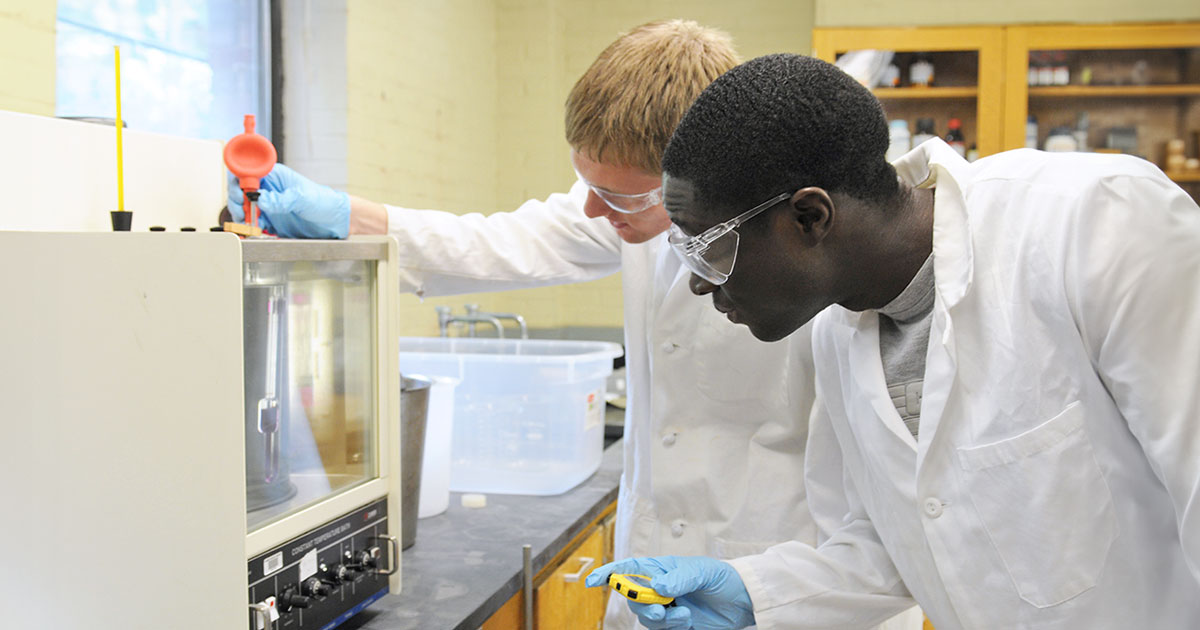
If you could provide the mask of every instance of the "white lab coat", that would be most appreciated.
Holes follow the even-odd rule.
[[[577,182],[569,194],[528,202],[512,213],[459,215],[388,207],[390,233],[399,239],[401,289],[429,295],[498,290],[589,280],[621,270],[623,282],[628,392],[624,439],[624,473],[621,478],[615,528],[615,556],[704,555],[727,558],[757,553],[784,540],[815,541],[815,528],[808,512],[803,481],[803,457],[813,393],[810,338],[807,326],[784,341],[769,344],[756,340],[745,327],[732,324],[705,299],[689,292],[688,275],[665,242],[665,234],[637,246],[622,242],[606,220],[585,218],[586,185]],[[605,628],[634,628],[637,622],[619,596],[611,599]]]
[[[938,630],[970,629],[1200,628],[1200,272],[1200,208],[1152,164],[1130,157],[1014,151],[968,164],[938,140],[921,145],[896,163],[908,182],[936,185],[933,245],[936,290],[918,441],[904,428],[887,393],[880,361],[876,313],[830,308],[817,317],[813,334],[820,402],[811,422],[808,480],[811,507],[818,522],[840,521],[839,529],[817,550],[791,542],[734,563],[751,593],[759,628],[851,628],[889,614],[910,590]],[[847,509],[832,514],[844,485]]]

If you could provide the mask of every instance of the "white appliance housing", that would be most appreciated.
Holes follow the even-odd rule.
[[[0,605],[7,627],[21,628],[205,630],[248,627],[247,559],[373,500],[388,496],[388,531],[400,535],[398,421],[396,242],[389,237],[356,237],[314,256],[328,256],[340,246],[373,253],[375,367],[375,468],[371,478],[247,531],[243,366],[243,242],[225,233],[97,233],[0,232],[0,438],[6,447],[0,461]],[[401,590],[398,569],[388,580],[392,593]]]

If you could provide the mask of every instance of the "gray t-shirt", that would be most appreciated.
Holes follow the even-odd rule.
[[[931,255],[901,294],[879,310],[879,326],[880,350],[885,378],[889,393],[901,418],[914,437],[918,435],[924,373],[935,291],[933,259]]]

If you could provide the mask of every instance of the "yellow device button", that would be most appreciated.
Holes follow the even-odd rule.
[[[658,594],[650,585],[650,576],[634,574],[610,574],[608,581],[609,585],[618,593],[631,600],[640,603],[649,604],[674,605],[674,597],[668,597]]]

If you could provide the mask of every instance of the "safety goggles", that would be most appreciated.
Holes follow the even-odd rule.
[[[577,177],[586,184],[595,195],[602,200],[611,208],[617,212],[625,214],[634,214],[639,213],[662,202],[662,186],[658,187],[645,193],[631,194],[616,193],[599,187],[591,183],[576,171]]]
[[[673,222],[669,228],[668,241],[671,247],[690,271],[712,284],[720,285],[726,282],[733,270],[740,238],[734,228],[790,197],[793,193],[782,193],[727,221],[716,225],[693,237],[687,235]]]

